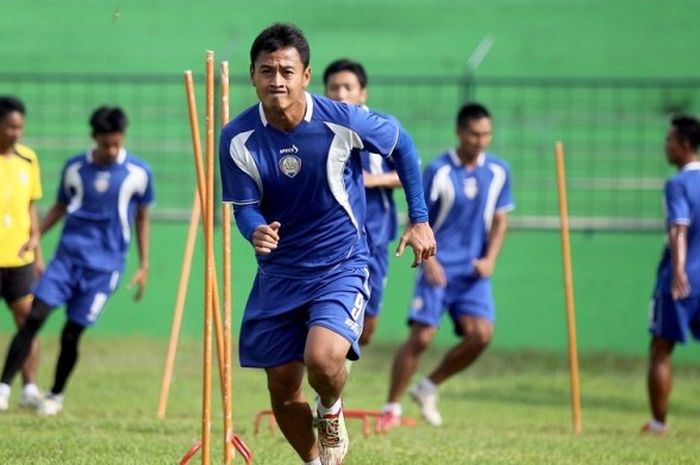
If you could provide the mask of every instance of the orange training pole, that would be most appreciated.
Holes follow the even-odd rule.
[[[168,346],[165,366],[161,386],[157,415],[160,419],[164,418],[166,412],[174,365],[180,331],[183,312],[187,291],[187,286],[190,276],[192,259],[196,240],[197,230],[201,215],[199,195],[195,190],[188,230],[179,283],[170,337]]]
[[[224,454],[225,464],[229,465],[233,460],[233,448],[230,441],[233,436],[232,407],[232,348],[231,339],[232,335],[231,326],[231,247],[230,238],[231,212],[229,203],[223,203],[222,208],[223,263],[223,303],[224,309],[223,322],[224,344],[224,375],[222,380],[224,416]],[[221,126],[224,127],[229,122],[229,71],[228,62],[221,62],[221,71],[220,78],[221,82],[220,97]]]
[[[192,137],[197,184],[201,205],[201,210],[205,212],[205,199],[206,195],[205,180],[205,175],[203,166],[201,142],[199,132],[199,125],[195,97],[193,80],[191,71],[184,72],[184,78],[188,102],[188,108]],[[224,375],[223,370],[224,351],[223,344],[223,330],[220,316],[218,292],[218,286],[216,276],[216,269],[214,269],[214,278],[211,284],[213,288],[214,309],[213,316],[216,335],[219,375],[222,380]]]
[[[205,196],[206,206],[204,218],[205,232],[205,306],[203,378],[202,423],[202,446],[201,461],[202,465],[209,465],[210,461],[211,421],[211,379],[212,345],[213,293],[214,266],[213,235],[213,187],[214,125],[214,55],[213,51],[206,51],[206,85],[205,124],[206,132],[205,143],[206,163],[205,180],[206,192]]]
[[[569,233],[569,221],[567,197],[565,174],[563,143],[557,142],[555,146],[555,152],[561,223],[561,235],[563,259],[565,295],[568,327],[570,376],[573,425],[575,433],[580,434],[582,430],[579,381],[578,362],[576,332],[571,253]]]

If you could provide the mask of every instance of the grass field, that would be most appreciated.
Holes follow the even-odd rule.
[[[446,424],[438,429],[423,424],[364,439],[358,422],[349,422],[352,446],[346,465],[421,465],[456,464],[501,465],[658,464],[669,465],[694,464],[700,452],[698,417],[700,413],[700,367],[696,365],[677,365],[671,407],[672,435],[662,438],[641,436],[637,429],[647,418],[644,378],[645,366],[643,359],[593,355],[582,358],[582,398],[584,433],[578,438],[571,431],[567,372],[564,358],[545,352],[492,350],[469,371],[445,384],[440,401]],[[69,386],[63,414],[56,418],[41,418],[15,407],[0,417],[0,463],[10,465],[154,465],[175,463],[198,438],[201,383],[201,346],[189,338],[180,347],[167,418],[161,422],[155,418],[164,343],[140,338],[104,338],[91,334],[85,338],[79,366]],[[252,433],[252,418],[257,411],[268,406],[262,372],[237,369],[234,374],[234,423],[256,455],[256,465],[299,464],[279,433],[263,430],[256,438]],[[383,401],[393,346],[380,346],[367,349],[362,360],[354,365],[345,396],[346,408],[378,408]],[[214,416],[213,464],[222,463],[219,442],[222,422]],[[44,361],[53,361],[56,347],[54,338],[45,338]],[[437,360],[440,350],[429,351],[422,364],[423,373]],[[42,365],[41,385],[48,385],[51,363]],[[417,416],[415,406],[405,403],[406,415]],[[215,413],[219,403],[215,394]]]

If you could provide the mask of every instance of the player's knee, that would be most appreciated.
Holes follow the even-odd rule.
[[[296,383],[289,382],[288,380],[282,379],[268,379],[268,383],[267,385],[271,400],[273,404],[284,404],[294,400],[300,395],[300,391]]]
[[[480,325],[465,335],[465,340],[469,345],[483,349],[487,348],[491,341],[493,336],[493,329],[491,325]]]
[[[336,378],[343,368],[344,368],[345,358],[331,357],[322,357],[310,355],[305,361],[309,375],[309,380],[313,379],[317,380],[322,379],[330,380]]]
[[[427,326],[420,325],[418,326],[414,325],[408,344],[410,351],[414,354],[419,354],[425,351],[430,345],[434,336],[436,328]]]

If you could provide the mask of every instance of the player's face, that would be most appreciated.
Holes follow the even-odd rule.
[[[679,138],[675,128],[671,127],[667,132],[665,144],[665,148],[667,159],[670,164],[679,165],[685,157],[687,145]]]
[[[266,109],[284,111],[292,105],[304,100],[304,92],[310,82],[311,72],[310,67],[305,67],[296,48],[292,47],[274,51],[270,53],[264,52],[260,53],[251,70],[251,80],[256,90],[258,97]]]
[[[6,149],[15,145],[22,137],[24,126],[24,118],[22,114],[16,111],[14,111],[7,114],[0,122],[0,149]]]
[[[329,76],[327,80],[325,91],[326,96],[331,99],[337,101],[353,105],[360,105],[365,103],[367,99],[367,90],[361,86],[360,82],[356,74],[350,71],[340,71]]]
[[[95,162],[99,164],[111,164],[116,162],[124,142],[124,134],[119,132],[113,133],[104,133],[94,134],[93,138],[96,144],[96,148],[93,154]]]
[[[480,118],[466,121],[463,126],[457,128],[457,133],[460,143],[460,150],[466,154],[475,157],[484,152],[491,142],[492,138],[492,122],[490,118]]]

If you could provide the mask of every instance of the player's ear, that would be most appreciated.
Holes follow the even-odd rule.
[[[309,66],[304,69],[303,74],[303,85],[304,89],[306,89],[310,83],[312,71],[310,66]]]
[[[251,85],[255,86],[254,85],[254,64],[251,63],[249,70],[249,73]]]
[[[368,89],[366,88],[362,88],[360,96],[360,102],[361,104],[365,104],[367,102],[368,98]]]

